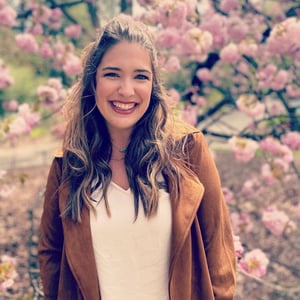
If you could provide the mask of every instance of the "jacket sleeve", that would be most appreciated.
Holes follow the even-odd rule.
[[[211,154],[204,137],[200,131],[192,134],[193,145],[190,149],[190,161],[194,170],[205,189],[204,195],[197,214],[199,221],[203,239],[211,281],[212,282],[214,295],[216,300],[228,300],[233,299],[236,281],[236,259],[234,247],[232,231],[229,214],[223,195],[219,174]]]
[[[59,277],[60,273],[60,267],[63,243],[62,225],[60,216],[58,191],[59,189],[61,174],[61,168],[59,158],[55,158],[52,163],[49,173],[45,192],[43,209],[40,226],[40,237],[38,249],[38,253],[40,268],[40,274],[42,282],[44,295],[44,300],[52,300],[57,299]]]

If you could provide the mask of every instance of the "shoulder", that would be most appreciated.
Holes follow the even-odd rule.
[[[62,158],[63,156],[63,150],[61,148],[57,148],[54,152],[54,157],[57,158]]]
[[[204,136],[200,129],[199,129],[180,120],[176,119],[169,124],[170,128],[170,133],[174,140],[180,141],[181,140],[188,139],[189,141],[200,142],[204,140]]]

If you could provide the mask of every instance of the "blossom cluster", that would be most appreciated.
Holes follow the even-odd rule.
[[[293,173],[294,155],[293,151],[300,151],[300,140],[298,115],[291,113],[297,111],[297,101],[300,96],[299,74],[300,38],[300,23],[297,17],[285,15],[286,10],[291,13],[292,1],[244,1],[234,0],[206,1],[206,7],[194,1],[167,0],[157,1],[139,0],[140,5],[147,11],[140,17],[153,26],[162,66],[166,72],[185,72],[188,68],[192,78],[191,83],[182,93],[172,87],[169,102],[177,107],[183,119],[196,126],[199,115],[205,117],[219,96],[222,100],[227,98],[247,124],[241,128],[237,128],[228,140],[229,146],[238,162],[247,163],[259,156],[262,162],[257,174],[253,178],[249,178],[242,184],[241,195],[247,199],[259,197],[264,188],[272,184],[288,181]],[[297,227],[286,212],[272,205],[266,205],[261,212],[261,219],[253,218],[245,203],[235,211],[235,205],[239,204],[233,191],[227,187],[222,187],[226,201],[233,209],[231,216],[235,246],[240,268],[245,273],[260,277],[264,276],[270,263],[266,253],[260,249],[244,249],[239,236],[252,235],[255,228],[255,221],[261,222],[269,233],[279,237],[284,233],[291,233]],[[217,115],[222,115],[219,110],[213,117],[217,121]],[[216,131],[216,135],[222,136],[222,132]]]
[[[7,27],[11,27],[15,25],[16,23],[17,14],[16,11],[3,0],[1,0],[0,3],[0,25],[6,26]]]
[[[2,255],[0,258],[0,293],[5,292],[8,288],[12,287],[17,276],[16,267],[16,259],[7,255]]]
[[[53,32],[59,33],[62,29],[63,12],[59,7],[51,8],[36,1],[26,1],[24,10],[25,9],[31,12],[32,18],[26,22],[26,31],[19,33],[15,36],[16,46],[25,52],[33,54],[37,54],[46,59],[52,59],[53,66],[57,67],[64,71],[68,75],[76,75],[80,73],[81,69],[81,65],[79,57],[74,52],[74,47],[71,42],[66,44],[59,40],[55,40],[52,36]],[[5,1],[1,1],[0,6],[0,25],[10,27],[14,26],[16,23],[17,13],[11,6],[5,3]],[[72,39],[76,39],[80,36],[82,29],[80,25],[76,24],[71,24],[63,28],[64,35]]]
[[[265,253],[260,249],[254,249],[244,254],[243,258],[241,258],[239,264],[242,270],[248,274],[253,275],[258,277],[262,277],[266,274],[269,263],[270,262]]]
[[[33,128],[40,122],[40,113],[31,109],[28,103],[24,103],[20,105],[19,105],[17,109],[17,113],[15,115],[8,119],[6,123],[2,133],[6,138],[10,138],[10,139],[19,137],[19,136],[30,133]]]
[[[62,84],[62,82],[60,78],[49,78],[47,84],[38,86],[37,90],[37,94],[39,98],[40,103],[45,107],[51,110],[56,111],[62,106],[62,102],[66,96],[67,93]]]

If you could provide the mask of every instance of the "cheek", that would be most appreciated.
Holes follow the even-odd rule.
[[[150,102],[150,100],[152,93],[152,86],[148,86],[144,87],[141,91],[142,96],[143,95],[144,100]]]

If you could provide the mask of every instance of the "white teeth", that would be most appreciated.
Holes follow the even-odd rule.
[[[131,109],[136,105],[133,103],[127,103],[113,102],[113,105],[119,109],[123,110],[127,110]]]

